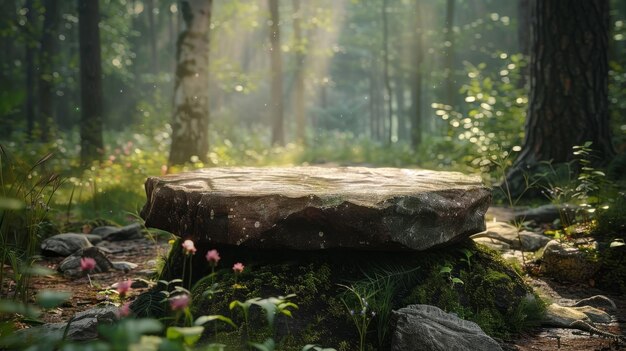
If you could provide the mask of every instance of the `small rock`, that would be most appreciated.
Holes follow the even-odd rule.
[[[527,231],[523,231],[519,232],[517,227],[507,223],[501,222],[486,222],[486,231],[476,234],[472,236],[473,239],[484,238],[491,238],[505,243],[509,245],[511,249],[527,251],[535,251],[545,246],[550,240],[549,238],[543,235]]]
[[[485,237],[480,237],[476,238],[473,238],[474,242],[481,244],[490,248],[497,251],[507,251],[511,250],[511,246],[507,243],[493,238]]]
[[[107,226],[97,227],[92,230],[92,234],[96,234],[102,237],[102,239],[110,241],[118,241],[136,239],[142,238],[141,229],[141,225],[138,223],[134,223],[123,227]]]
[[[551,240],[544,248],[541,261],[541,270],[550,276],[558,280],[564,281],[587,282],[596,273],[599,268],[599,264],[588,259],[585,253],[574,247],[559,242],[555,240]]]
[[[82,341],[93,340],[99,337],[97,326],[104,324],[110,324],[117,320],[118,307],[114,306],[108,306],[88,310],[78,313],[72,319],[68,329],[66,338],[75,341]],[[30,343],[38,339],[44,338],[49,338],[53,340],[61,340],[67,326],[66,322],[57,323],[47,324],[22,330],[15,332],[20,335],[26,343]]]
[[[570,307],[573,309],[580,312],[584,313],[592,322],[597,323],[610,323],[612,319],[609,314],[599,309],[589,306],[582,306],[578,307]]]
[[[131,271],[129,270],[135,269],[138,265],[134,263],[123,261],[114,261],[116,262],[111,262],[113,266],[116,270],[120,270],[126,272]]]
[[[91,272],[96,273],[106,272],[113,268],[112,264],[100,249],[96,247],[91,247],[79,250],[70,256],[66,257],[59,265],[58,270],[68,277],[75,278],[83,276],[86,273],[81,270],[80,263],[81,258],[86,257],[93,258],[96,262],[96,268]]]
[[[591,297],[580,300],[572,306],[576,307],[585,306],[589,306],[593,307],[610,312],[614,312],[618,310],[617,309],[615,302],[611,299],[603,295],[596,295]]]
[[[437,307],[428,305],[411,305],[392,312],[392,319],[394,323],[391,346],[391,351],[413,351],[417,350],[428,351],[442,351],[446,350],[465,351],[493,351],[502,350],[498,343],[483,332],[481,328],[474,322],[463,320],[452,314],[445,312]]]
[[[41,250],[44,255],[69,256],[78,250],[87,248],[93,246],[84,234],[68,233],[54,235],[44,240],[41,244]]]
[[[561,306],[555,303],[553,303],[546,308],[546,312],[543,323],[544,325],[548,326],[564,328],[569,328],[572,322],[579,320],[590,321],[589,317],[584,313],[573,308]]]
[[[157,270],[153,269],[143,269],[145,270],[141,270],[134,273],[138,275],[149,276],[154,276],[157,274]]]
[[[523,231],[519,233],[520,239],[522,243],[522,247],[523,251],[536,251],[544,247],[551,239],[544,235],[528,231]]]
[[[523,252],[518,250],[507,250],[509,251],[504,251],[501,256],[505,261],[510,262],[516,262],[521,266],[523,266],[525,262],[525,258],[523,256]]]

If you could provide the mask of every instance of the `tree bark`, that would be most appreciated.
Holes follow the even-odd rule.
[[[157,31],[155,21],[155,15],[154,11],[155,7],[155,0],[148,0],[147,3],[148,27],[150,44],[151,68],[151,72],[154,74],[158,74],[159,70],[159,64],[157,52]]]
[[[81,123],[80,127],[81,141],[81,163],[86,166],[95,160],[100,160],[103,152],[103,118],[102,114],[103,100],[102,81],[101,52],[99,26],[100,17],[98,0],[78,0],[79,28],[80,71],[81,93]]]
[[[271,75],[271,106],[270,110],[272,122],[272,137],[271,141],[273,145],[284,145],[285,141],[284,130],[283,102],[282,61],[280,39],[280,24],[278,0],[269,0],[270,16],[271,25],[270,28],[270,47]]]
[[[208,136],[209,112],[208,80],[209,54],[209,35],[212,0],[190,0],[181,2],[182,15],[186,26],[179,36],[177,46],[177,61],[174,94],[174,108],[172,124],[172,141],[169,158],[169,165],[176,165],[189,162],[192,156],[197,156],[202,163],[208,160],[209,141]]]
[[[455,107],[457,100],[457,92],[455,88],[454,63],[454,35],[453,28],[455,13],[455,0],[447,0],[446,5],[446,14],[444,38],[444,64],[445,86],[445,103]]]
[[[382,7],[383,43],[383,75],[386,94],[386,101],[388,124],[388,130],[386,143],[390,144],[392,142],[393,126],[392,92],[390,80],[389,65],[389,29],[387,12],[388,0],[382,0]]]
[[[50,132],[54,118],[54,110],[53,101],[54,97],[53,72],[52,65],[54,57],[56,53],[56,35],[59,16],[58,0],[47,0],[44,2],[45,10],[45,15],[41,40],[39,62],[40,66],[39,81],[39,117],[41,128],[41,141],[46,142],[50,141]]]
[[[305,142],[306,130],[305,101],[304,100],[305,95],[304,74],[305,47],[303,39],[301,24],[302,13],[301,12],[300,0],[293,0],[293,25],[295,49],[296,52],[295,57],[294,108],[294,112],[296,123],[296,137],[299,142]]]
[[[423,50],[423,32],[421,23],[422,19],[420,1],[422,0],[416,0],[415,4],[416,14],[416,27],[414,31],[414,39],[412,48],[413,63],[411,73],[411,141],[413,149],[417,149],[420,145],[422,141],[422,107],[421,103],[422,97],[422,68],[424,55]]]
[[[36,119],[35,112],[35,75],[34,50],[31,38],[31,35],[34,31],[34,15],[33,0],[27,0],[25,4],[26,11],[27,33],[27,37],[25,43],[25,76],[26,98],[25,111],[27,123],[27,134],[29,138],[32,138]]]
[[[607,162],[614,154],[609,126],[608,103],[608,62],[609,4],[608,0],[553,0],[549,1],[533,0],[532,5],[531,29],[530,96],[528,115],[525,127],[526,136],[522,150],[508,176],[510,183],[518,183],[524,172],[533,172],[542,160],[557,163],[567,162],[573,159],[572,147],[590,141],[598,159]]]

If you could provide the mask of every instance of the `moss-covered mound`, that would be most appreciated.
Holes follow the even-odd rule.
[[[278,316],[274,330],[269,332],[260,309],[250,309],[250,340],[262,340],[270,335],[279,342],[281,350],[300,350],[304,344],[318,344],[342,350],[357,350],[358,334],[349,310],[358,314],[360,305],[346,287],[351,287],[367,300],[369,313],[375,313],[368,328],[367,341],[373,349],[388,350],[390,342],[389,316],[391,310],[418,303],[435,305],[447,311],[476,322],[490,335],[504,337],[534,323],[542,311],[540,302],[532,296],[530,291],[516,271],[501,260],[497,254],[467,242],[459,245],[426,252],[396,253],[330,251],[308,252],[294,252],[248,251],[235,247],[217,247],[222,258],[214,276],[209,276],[210,268],[202,253],[215,247],[198,247],[198,253],[193,258],[193,315],[222,314],[232,318],[241,327],[238,331],[228,327],[206,328],[212,333],[206,338],[228,344],[239,345],[246,332],[240,311],[228,309],[230,301],[261,297],[296,295],[292,300],[300,307],[293,312],[293,318]],[[162,273],[163,281],[182,277],[183,257],[179,243],[175,243]],[[145,300],[157,300],[148,294],[138,299],[134,306],[139,314],[144,313]],[[236,262],[243,262],[246,267],[243,273],[235,276],[230,268]],[[211,298],[203,293],[216,281],[220,291]],[[184,285],[189,286],[186,278]]]

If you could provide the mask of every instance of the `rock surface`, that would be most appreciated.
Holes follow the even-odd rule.
[[[447,313],[437,307],[428,305],[411,305],[393,312],[392,320],[396,321],[392,336],[391,351],[413,351],[417,350],[430,351],[446,351],[450,350],[461,351],[467,350],[478,351],[493,351],[502,350],[497,342],[485,334],[476,323],[463,320],[452,314]]]
[[[42,253],[49,255],[68,256],[79,250],[93,246],[85,235],[73,233],[66,233],[62,234],[58,234],[50,237],[42,241],[41,246]]]
[[[141,225],[138,223],[134,223],[123,227],[107,226],[96,227],[92,230],[92,234],[99,235],[102,239],[110,241],[118,241],[125,240],[138,239],[142,237],[141,230]]]
[[[610,312],[614,312],[618,310],[617,309],[615,302],[611,299],[603,295],[596,295],[591,297],[579,300],[574,305],[574,307],[589,306]]]
[[[526,251],[535,251],[545,246],[551,239],[543,235],[527,231],[522,231],[518,233],[518,228],[510,224],[502,222],[487,222],[485,231],[471,236],[476,241],[498,250],[507,250],[508,248],[512,249]],[[500,243],[506,243],[508,247],[505,246]],[[485,240],[484,238],[494,239],[492,240]]]
[[[118,307],[114,306],[108,306],[88,310],[76,314],[71,321],[67,334],[67,339],[75,341],[84,341],[96,339],[99,335],[97,329],[99,325],[112,323],[117,320]],[[49,338],[52,340],[61,340],[67,326],[66,322],[46,324],[39,326],[21,330],[17,332],[27,341],[36,338]]]
[[[114,267],[113,265],[98,247],[91,247],[79,250],[67,257],[60,263],[59,262],[58,270],[68,277],[73,278],[80,277],[87,273],[81,270],[80,262],[81,258],[86,257],[93,258],[96,262],[96,266],[92,271],[92,273],[99,273],[108,271]]]
[[[556,327],[569,328],[572,323],[577,320],[583,320],[589,322],[590,320],[588,316],[584,313],[575,309],[576,308],[566,307],[553,303],[547,306],[543,324],[547,326]]]
[[[147,202],[141,213],[148,227],[156,227],[199,242],[236,245],[253,248],[283,248],[305,250],[344,248],[380,250],[422,250],[460,240],[485,229],[484,216],[491,199],[491,191],[482,185],[479,178],[452,172],[440,172],[387,168],[360,168],[293,167],[289,168],[212,168],[162,177],[150,177],[146,183]]]
[[[587,258],[585,253],[574,247],[559,242],[555,240],[551,240],[544,248],[541,260],[541,269],[548,275],[558,280],[578,282],[586,282],[593,277],[599,268],[599,264]]]

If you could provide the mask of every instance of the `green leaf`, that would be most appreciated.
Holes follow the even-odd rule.
[[[454,284],[464,284],[464,283],[461,279],[454,277],[456,278],[452,278],[453,285]]]
[[[201,326],[195,326],[193,327],[168,327],[166,333],[166,338],[170,340],[177,340],[182,339],[185,345],[189,346],[193,346],[200,338],[205,328]]]
[[[450,273],[452,271],[452,267],[448,266],[445,266],[441,268],[440,271],[441,274]]]
[[[13,314],[13,313],[22,315],[31,318],[37,318],[41,314],[41,310],[35,306],[27,304],[25,304],[15,301],[4,300],[0,300],[0,314],[6,313],[9,314]]]
[[[623,239],[615,239],[615,240],[611,242],[610,247],[612,248],[616,247],[625,246],[626,244]]]
[[[30,267],[29,267],[24,270],[24,274],[32,276],[46,276],[53,275],[57,273],[56,271],[49,268],[38,265],[34,265]]]
[[[263,351],[274,351],[275,349],[275,343],[273,339],[272,338],[268,338],[262,343],[264,344],[249,342],[250,345],[258,350]]]
[[[18,199],[6,197],[0,197],[0,210],[20,210],[24,208],[26,204],[22,201]]]
[[[201,316],[196,319],[194,323],[195,326],[201,326],[208,322],[217,320],[228,324],[234,327],[234,328],[238,328],[237,327],[230,318],[226,317],[222,315],[209,315],[205,316]]]
[[[60,305],[66,301],[70,299],[72,293],[59,291],[49,290],[42,290],[37,294],[36,299],[37,304],[45,309],[48,309],[56,307]]]

